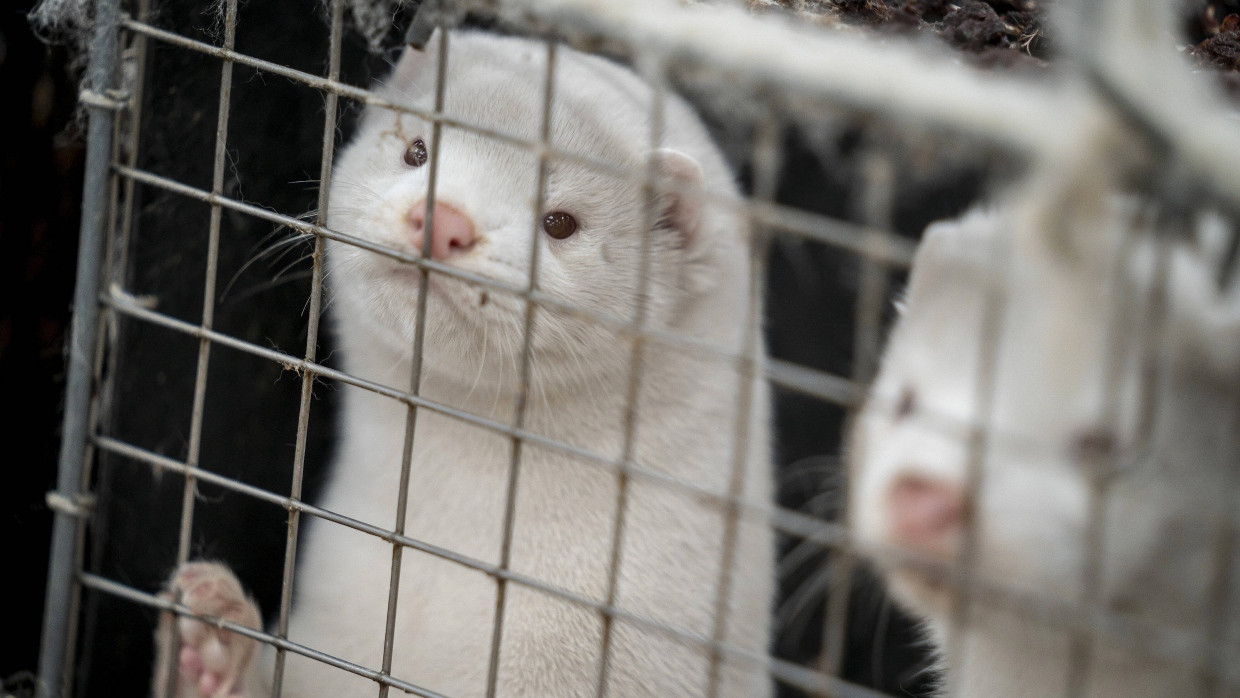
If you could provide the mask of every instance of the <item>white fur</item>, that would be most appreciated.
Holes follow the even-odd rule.
[[[518,287],[527,285],[531,233],[541,247],[540,290],[577,306],[628,320],[634,313],[641,237],[642,188],[579,165],[557,161],[550,167],[544,212],[533,211],[538,160],[530,150],[446,126],[439,147],[438,198],[472,218],[479,236],[474,248],[448,261],[452,266]],[[617,597],[620,608],[708,639],[712,634],[726,518],[722,504],[637,476],[630,480]],[[606,596],[618,483],[614,470],[560,450],[523,444],[510,569],[603,604]],[[724,495],[728,488],[741,377],[735,359],[711,358],[648,342],[642,364],[634,447],[636,465]],[[489,564],[499,564],[512,439],[424,409],[417,412],[405,534]],[[622,457],[631,343],[612,329],[542,307],[536,314],[526,430],[610,458]],[[401,572],[392,675],[452,697],[484,695],[497,584],[481,572],[406,548]],[[655,230],[648,326],[697,338],[736,355],[743,345],[748,292],[747,244],[740,222],[722,210],[664,192],[659,204],[674,208],[671,221],[697,221],[696,230]],[[519,374],[525,301],[498,290],[487,292],[443,275],[431,275],[421,395],[488,419],[512,423]],[[373,537],[317,520],[302,541],[289,639],[370,667],[380,667],[392,547]],[[401,389],[409,387],[419,279],[412,266],[334,242],[327,252],[331,310],[346,372]],[[412,254],[404,216],[425,195],[430,165],[412,170],[401,161],[406,144],[420,135],[432,148],[430,124],[405,114],[370,108],[332,175],[329,227]],[[593,696],[602,642],[601,613],[514,583],[509,585],[497,692],[505,696]],[[558,53],[551,141],[556,146],[641,173],[649,159],[651,89],[630,71],[563,47]],[[528,40],[459,32],[450,34],[446,112],[457,118],[537,142],[546,48]],[[407,410],[394,400],[346,386],[333,473],[319,505],[377,526],[394,526]],[[613,630],[608,696],[703,696],[710,662],[706,651],[629,621],[617,620]],[[773,538],[765,523],[742,518],[738,533],[725,641],[753,654],[766,652],[774,577]],[[663,143],[667,174],[728,197],[737,193],[726,166],[697,119],[680,99],[668,96]],[[290,653],[283,696],[371,696],[377,688],[368,680]],[[772,497],[765,386],[755,381],[743,486],[744,499],[768,506]],[[429,110],[433,103],[437,43],[424,54],[407,54],[378,92],[390,100]],[[725,660],[720,696],[768,696],[769,680],[757,665]],[[534,227],[546,211],[571,212],[582,228],[567,240],[553,240]],[[267,695],[271,668],[262,662],[249,678],[249,695]]]
[[[967,622],[957,627],[950,593],[924,568],[906,565],[894,545],[887,489],[904,472],[963,484],[967,475],[970,428],[988,429],[977,497],[970,504],[977,538],[972,569],[980,588],[997,587],[1050,609],[1070,610],[1086,599],[1083,581],[1092,477],[1074,450],[1080,436],[1097,428],[1113,434],[1120,468],[1105,479],[1098,604],[1117,615],[1187,641],[1187,651],[1154,651],[1129,644],[1141,636],[1094,635],[1084,695],[1116,697],[1194,695],[1205,685],[1196,670],[1215,651],[1222,657],[1220,696],[1240,694],[1240,556],[1235,550],[1223,571],[1213,557],[1225,530],[1240,525],[1240,399],[1240,292],[1215,286],[1222,225],[1207,215],[1190,226],[1190,240],[1157,236],[1136,218],[1137,203],[1107,195],[1103,186],[1076,189],[1056,172],[1053,197],[1031,184],[1023,200],[930,227],[914,262],[906,308],[893,333],[871,395],[852,435],[852,522],[859,540],[876,557],[897,600],[924,620],[943,656],[953,696],[1064,696],[1073,648],[1071,633],[1049,613],[1026,614],[981,593],[966,601]],[[996,329],[992,399],[982,415],[979,384],[987,328]],[[1165,322],[1150,323],[1152,294],[1159,254],[1168,254]],[[1230,573],[1229,614],[1219,618],[1212,585],[1221,573]],[[895,409],[906,389],[916,396],[913,413],[901,417]],[[988,302],[998,303],[999,321],[992,327],[984,322]],[[1152,386],[1141,380],[1151,360],[1160,375]],[[1154,405],[1152,420],[1143,422],[1141,404]]]

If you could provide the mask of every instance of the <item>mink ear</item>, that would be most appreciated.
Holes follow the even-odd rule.
[[[703,203],[702,199],[703,169],[693,158],[681,152],[669,149],[660,149],[656,154],[658,175],[661,181],[655,184],[660,193],[657,199],[661,205],[659,225],[677,232],[679,236],[678,246],[684,248],[693,247],[699,233]]]
[[[439,46],[443,32],[443,28],[436,28],[424,45],[420,48],[416,48],[412,45],[406,45],[398,61],[395,66],[390,79],[391,84],[402,86],[417,84],[433,79],[434,71],[439,57]]]
[[[956,219],[937,221],[926,228],[915,254],[905,295],[905,303],[910,306],[918,304],[922,297],[935,295],[949,279],[958,278],[975,270],[991,268],[999,262],[999,249],[997,239],[1008,222],[999,212],[978,207]]]
[[[951,258],[952,238],[957,235],[962,225],[959,220],[937,221],[926,228],[919,243],[910,269],[901,307],[905,308],[919,303],[922,297],[932,293],[941,278],[951,272]]]

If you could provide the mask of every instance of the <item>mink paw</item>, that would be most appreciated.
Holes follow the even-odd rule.
[[[153,694],[165,698],[219,698],[244,696],[245,681],[257,644],[256,640],[208,624],[195,618],[164,612],[161,617],[156,634],[157,657]],[[171,578],[161,598],[182,603],[196,614],[221,619],[256,629],[262,627],[257,604],[244,591],[239,581],[227,566],[210,562],[190,562],[182,565]],[[175,672],[175,678],[170,679],[170,672]]]

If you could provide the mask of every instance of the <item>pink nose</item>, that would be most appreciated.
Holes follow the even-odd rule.
[[[433,210],[431,237],[431,258],[435,260],[445,260],[454,254],[466,251],[472,247],[476,238],[475,227],[470,218],[456,208],[446,203],[436,201]],[[408,218],[411,228],[411,241],[417,251],[423,249],[426,226],[426,199],[421,199],[410,208]]]
[[[897,478],[889,493],[892,542],[923,552],[935,554],[952,554],[968,513],[964,492],[959,484],[946,480],[927,476],[905,473]]]

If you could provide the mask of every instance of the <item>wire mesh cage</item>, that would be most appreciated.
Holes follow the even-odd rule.
[[[283,695],[930,695],[941,684],[950,695],[1234,695],[1240,692],[1240,470],[1236,469],[1240,308],[1235,225],[1240,189],[1234,115],[1189,79],[1167,44],[1170,15],[1155,3],[1065,2],[1056,41],[1066,58],[1053,75],[983,73],[933,48],[736,8],[663,2],[425,2],[418,7],[332,0],[317,14],[261,3],[188,9],[98,0],[84,102],[91,119],[69,389],[39,678],[47,695],[245,693]],[[222,562],[211,587],[228,605],[194,605],[205,560]],[[222,670],[192,651],[205,636],[232,653]],[[930,221],[960,215],[986,193],[991,204],[918,237]]]

